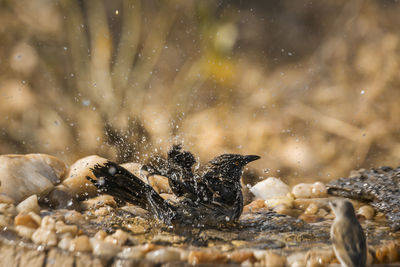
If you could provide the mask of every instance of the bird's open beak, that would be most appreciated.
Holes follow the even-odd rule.
[[[244,158],[244,160],[246,164],[253,161],[260,159],[260,156],[254,155],[246,155]]]

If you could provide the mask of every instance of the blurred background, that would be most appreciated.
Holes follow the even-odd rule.
[[[255,177],[276,176],[291,184],[306,181],[318,180],[327,181],[344,176],[354,169],[386,165],[398,166],[400,161],[400,4],[394,0],[281,1],[149,0],[0,0],[0,153],[47,153],[59,157],[69,164],[84,156],[95,154],[120,162],[133,161],[143,162],[153,154],[164,154],[173,143],[181,142],[204,162],[219,154],[227,153],[260,154],[263,158],[251,165]]]

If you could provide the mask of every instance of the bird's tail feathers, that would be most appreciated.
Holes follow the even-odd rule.
[[[111,195],[118,200],[125,201],[139,206],[145,209],[149,207],[147,199],[147,195],[149,191],[153,190],[148,184],[144,183],[141,179],[134,175],[124,168],[113,162],[109,161],[102,165],[97,164],[91,169],[93,173],[97,179],[95,180],[89,177],[85,177],[89,180],[97,187],[98,191],[106,193]]]
[[[93,179],[87,176],[86,178],[90,181],[97,187],[98,191],[106,193],[111,195],[119,201],[127,202],[141,207],[150,211],[161,220],[169,224],[175,213],[175,208],[165,200],[149,185],[144,182],[139,178],[124,168],[113,162],[109,161],[102,165],[97,164],[91,169],[97,180]]]

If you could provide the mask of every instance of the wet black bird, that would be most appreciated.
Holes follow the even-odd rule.
[[[216,225],[237,220],[241,215],[243,208],[243,199],[240,180],[244,166],[250,162],[261,158],[254,155],[224,154],[217,157],[209,162],[201,173],[193,172],[193,165],[197,162],[191,152],[183,151],[179,145],[173,147],[168,153],[168,160],[162,160],[157,164],[144,165],[144,169],[151,174],[160,174],[167,177],[173,193],[178,197],[176,202],[164,200],[153,188],[125,169],[117,164],[109,161],[103,165],[97,165],[91,170],[98,180],[87,177],[99,190],[111,195],[119,201],[125,201],[139,206],[150,211],[160,220],[167,224],[187,224],[196,226],[211,225]]]
[[[148,171],[148,176],[156,174],[164,176],[168,178],[169,185],[173,193],[178,197],[185,195],[194,195],[190,197],[197,195],[197,190],[195,190],[198,184],[200,184],[199,176],[193,172],[193,166],[196,162],[194,155],[188,151],[183,151],[182,146],[179,144],[173,146],[168,152],[167,156],[167,160],[161,157],[155,157],[147,164],[142,167],[142,170]]]

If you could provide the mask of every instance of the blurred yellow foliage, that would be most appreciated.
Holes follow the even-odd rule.
[[[40,152],[52,154],[70,162],[87,155],[96,154],[120,161],[143,161],[154,153],[163,153],[175,142],[181,142],[204,161],[224,152],[260,154],[262,159],[254,163],[259,175],[280,177],[289,182],[309,180],[329,180],[348,173],[352,169],[382,165],[397,165],[400,160],[400,78],[399,73],[400,51],[400,4],[395,1],[277,1],[155,1],[151,0],[81,1],[20,0],[0,2],[0,153],[19,153]]]

